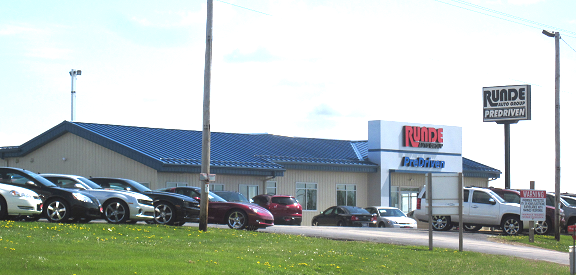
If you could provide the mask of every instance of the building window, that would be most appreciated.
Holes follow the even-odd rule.
[[[317,210],[317,183],[296,183],[296,198],[302,206],[303,210]]]
[[[347,206],[356,206],[356,185],[354,184],[338,184],[336,185],[337,191],[337,205],[342,206],[340,205]]]
[[[266,194],[271,195],[276,195],[277,193],[277,182],[275,181],[267,181],[266,184]]]
[[[240,184],[239,187],[239,193],[240,193],[250,200],[250,199],[259,194],[259,186],[257,185],[250,185]]]
[[[400,208],[399,205],[399,187],[397,186],[391,186],[391,190],[390,201],[389,205],[392,207]]]
[[[186,182],[166,182],[166,187],[175,187],[184,186],[188,186],[188,183]]]
[[[224,184],[209,184],[209,187],[210,191],[224,191]]]

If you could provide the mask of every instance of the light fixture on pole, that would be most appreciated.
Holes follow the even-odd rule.
[[[557,241],[560,241],[560,229],[559,225],[560,215],[559,209],[560,199],[560,68],[559,47],[560,33],[546,30],[543,30],[542,33],[547,36],[555,38],[555,208],[554,223],[555,237]]]
[[[71,121],[75,121],[76,97],[76,77],[77,75],[81,75],[81,70],[78,70],[72,69],[69,73],[71,77]]]

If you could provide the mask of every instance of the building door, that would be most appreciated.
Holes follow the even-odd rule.
[[[255,196],[259,194],[259,186],[257,185],[250,185],[240,184],[239,187],[239,192],[244,195],[244,196],[250,200]]]
[[[415,209],[416,207],[417,200],[418,196],[419,188],[415,187],[400,187],[399,209],[403,212],[407,213]]]

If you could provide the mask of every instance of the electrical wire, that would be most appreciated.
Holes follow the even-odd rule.
[[[540,23],[532,20],[526,19],[488,8],[460,0],[434,0],[434,1],[455,7],[463,9],[492,17],[514,23],[537,29],[546,28],[558,31],[561,31],[562,35],[567,37],[576,38],[576,32],[563,29],[557,28],[553,26]],[[468,6],[469,7],[460,6],[452,3],[446,2],[448,1],[455,2],[462,5]]]
[[[237,7],[251,11],[259,13],[270,16],[271,16],[273,15],[269,14],[255,10],[241,6],[227,2],[219,0],[216,0],[216,1],[227,4]]]
[[[564,39],[560,38],[563,42],[564,41],[565,44],[575,52],[576,52],[576,50],[565,41]]]

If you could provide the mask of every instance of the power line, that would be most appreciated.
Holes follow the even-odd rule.
[[[571,46],[563,39],[561,37],[562,42],[563,40],[565,44],[575,52],[576,52],[576,50]]]
[[[460,0],[447,0],[443,1],[439,0],[434,0],[434,1],[459,8],[485,15],[499,19],[518,24],[537,29],[547,28],[552,30],[561,31],[562,35],[567,37],[576,38],[576,32],[554,27],[554,26],[543,24],[532,20],[526,19],[488,8]],[[447,2],[445,1],[450,1],[455,2],[462,5],[469,6],[466,7]]]
[[[263,14],[265,15],[272,16],[272,15],[262,12],[248,8],[234,4],[226,2],[220,0],[216,0],[216,1],[227,4],[237,7],[251,11]]]

